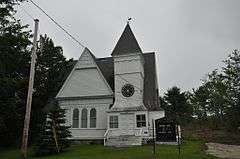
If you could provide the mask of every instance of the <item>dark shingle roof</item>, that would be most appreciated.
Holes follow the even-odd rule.
[[[155,54],[154,52],[150,53],[147,53],[143,54],[144,60],[144,75],[145,73],[144,82],[144,103],[146,107],[150,110],[160,110],[160,103],[159,98],[158,87],[157,82],[158,84],[157,78]]]
[[[144,104],[147,108],[149,110],[162,110],[160,106],[159,95],[158,91],[157,80],[156,76],[157,76],[156,72],[156,68],[155,53],[153,52],[151,53],[145,53],[143,54],[144,60],[144,75],[145,73],[144,82]],[[104,58],[95,58],[95,62],[96,62],[99,68],[109,85],[113,91],[114,93],[114,66],[113,57],[108,57]],[[73,61],[74,66],[77,62],[78,61]]]
[[[156,68],[155,53],[153,52],[151,53],[145,53],[143,54],[144,60],[144,72],[145,76],[144,81],[144,104],[147,108],[149,110],[161,110],[160,106],[158,90],[156,74]],[[108,57],[106,58],[96,58],[95,60],[97,64],[103,75],[114,92],[114,66],[113,59],[112,57]]]
[[[105,58],[99,58],[95,59],[96,62],[98,66],[102,73],[109,85],[112,89],[114,92],[114,66],[113,59],[112,57],[109,57]]]
[[[123,32],[114,49],[111,55],[113,56],[118,55],[122,55],[132,53],[142,53],[141,49],[131,29],[129,25],[130,24],[127,24]]]

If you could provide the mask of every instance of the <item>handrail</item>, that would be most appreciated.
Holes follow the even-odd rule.
[[[108,130],[104,133],[104,137],[106,137],[109,131],[109,129],[106,129]]]
[[[143,130],[141,127],[140,132],[140,136],[142,136]]]
[[[143,132],[143,128],[139,128],[141,129],[135,129],[135,136],[142,136]],[[137,131],[137,132],[136,133],[136,131]],[[139,132],[139,133],[138,134],[138,132]]]
[[[109,132],[109,129],[107,129],[107,130],[104,134],[104,147],[106,144],[107,136]]]

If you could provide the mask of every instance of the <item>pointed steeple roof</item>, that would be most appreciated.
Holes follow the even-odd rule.
[[[142,53],[142,51],[132,31],[129,24],[127,24],[123,32],[114,49],[111,55],[113,56],[117,55],[121,55],[133,53]]]

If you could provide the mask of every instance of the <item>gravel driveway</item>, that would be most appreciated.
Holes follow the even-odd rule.
[[[206,143],[206,144],[208,148],[206,152],[209,154],[213,155],[220,158],[231,159],[240,159],[240,146],[234,145],[230,145],[215,143]]]

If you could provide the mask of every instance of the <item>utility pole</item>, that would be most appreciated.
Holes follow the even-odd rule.
[[[33,46],[32,50],[31,61],[30,74],[29,81],[28,94],[27,99],[26,110],[24,124],[23,135],[22,140],[21,151],[24,159],[27,159],[27,154],[28,138],[29,128],[31,112],[32,97],[33,91],[34,78],[35,70],[35,66],[37,55],[36,56],[37,46],[37,42],[38,30],[38,26],[39,20],[37,19],[34,20],[35,25],[34,32]]]

